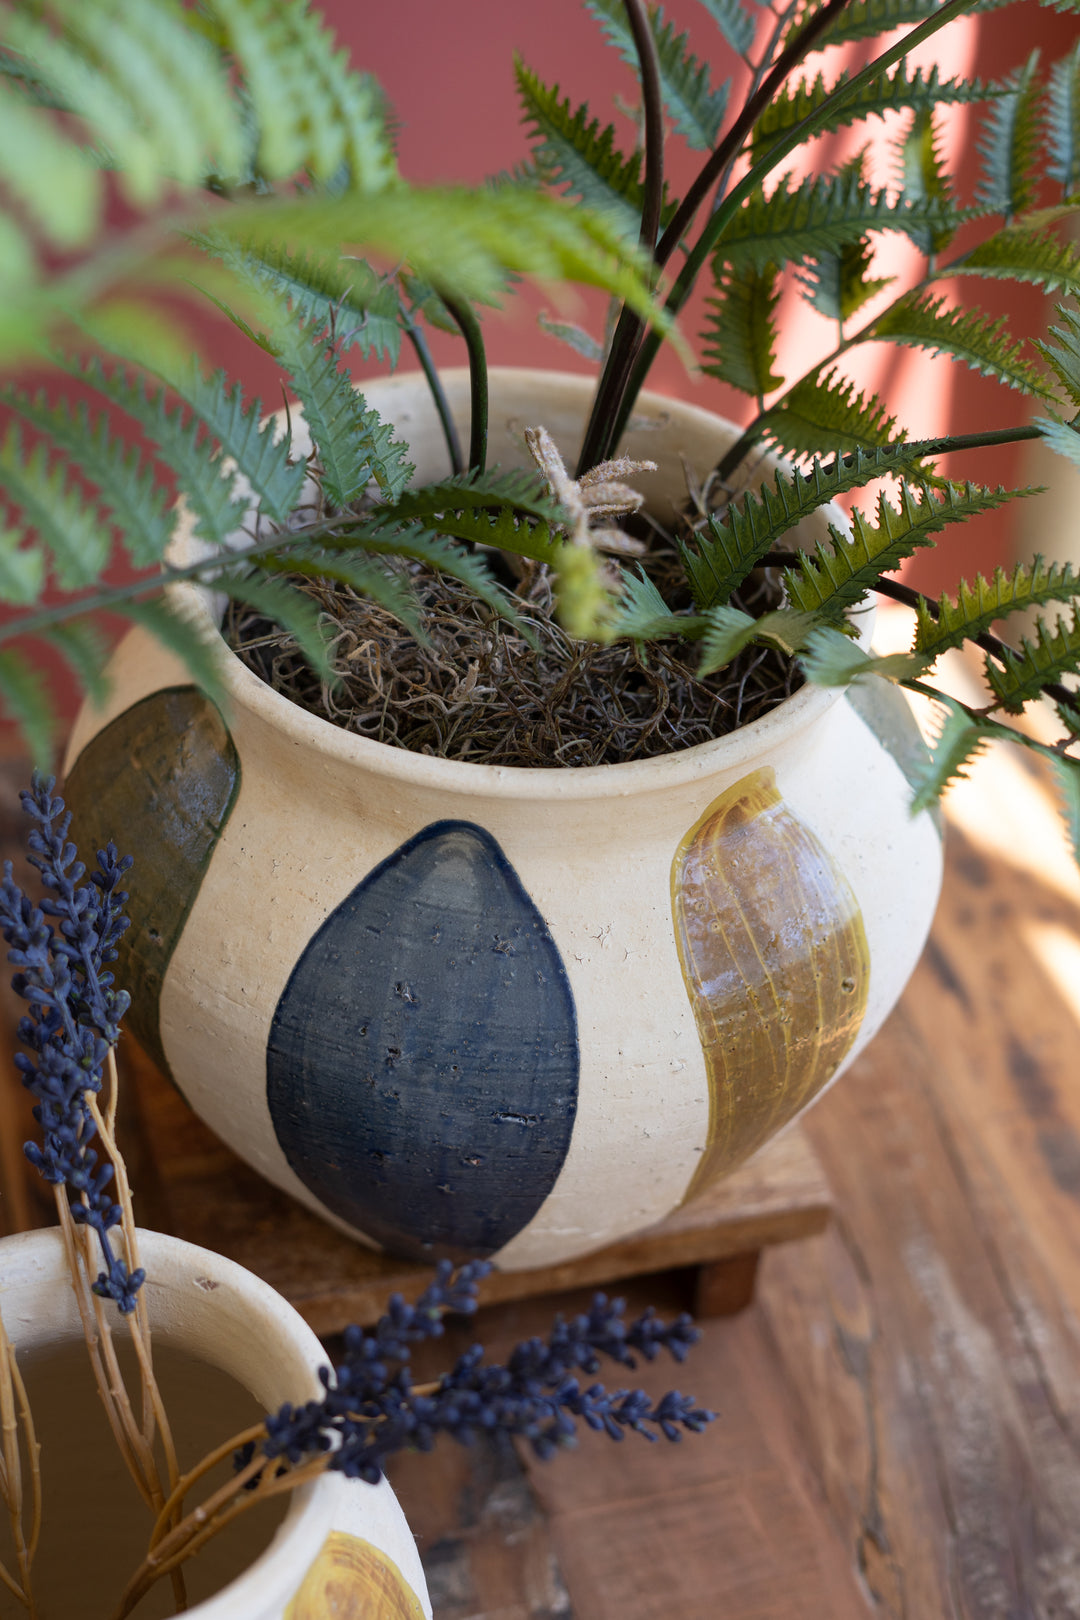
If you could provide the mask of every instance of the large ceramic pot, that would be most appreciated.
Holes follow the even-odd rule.
[[[401,1508],[385,1480],[375,1487],[329,1472],[293,1493],[273,1539],[242,1574],[186,1611],[192,1620],[326,1620],[331,1614],[394,1620],[430,1620],[431,1612],[419,1556]],[[317,1370],[327,1359],[318,1339],[298,1314],[265,1283],[231,1261],[175,1238],[142,1230],[138,1239],[155,1352],[178,1350],[200,1365],[189,1384],[195,1406],[204,1398],[206,1368],[219,1369],[251,1394],[262,1412],[322,1396]],[[111,1439],[81,1434],[66,1415],[59,1456],[45,1443],[41,1460],[45,1492],[45,1536],[37,1566],[45,1593],[44,1613],[80,1616],[96,1606],[110,1613],[131,1570],[116,1565],[118,1549],[107,1538],[116,1529],[128,1560],[133,1546],[143,1549],[152,1521],[142,1522],[141,1503],[127,1508],[101,1468]],[[81,1352],[82,1331],[60,1232],[50,1228],[0,1240],[0,1313],[20,1366],[32,1368],[35,1353],[51,1353],[70,1341]],[[192,1455],[180,1413],[168,1402],[183,1467],[194,1465],[206,1439]],[[71,1474],[71,1522],[52,1522],[57,1503],[48,1492],[62,1490],[64,1472]],[[92,1532],[106,1544],[88,1547],[86,1517],[95,1511],[94,1493],[105,1498],[106,1521]],[[215,1556],[216,1540],[187,1567],[189,1585],[196,1593],[207,1585],[198,1559]],[[146,1613],[173,1613],[166,1580],[146,1602]],[[92,1385],[84,1402],[104,1425]],[[99,1591],[88,1561],[96,1555],[104,1591]],[[234,1420],[210,1442],[218,1445],[238,1428]],[[35,1399],[39,1435],[49,1415]],[[43,1387],[46,1398],[55,1394],[56,1377]],[[72,1582],[64,1602],[64,1579]]]
[[[507,769],[424,757],[355,736],[295,708],[227,654],[228,711],[220,716],[169,656],[138,630],[116,652],[108,708],[81,714],[69,750],[68,794],[82,843],[113,838],[136,855],[134,921],[119,979],[135,992],[134,1027],[204,1119],[267,1177],[357,1236],[409,1255],[481,1253],[512,1269],[569,1259],[650,1225],[740,1163],[801,1110],[867,1043],[896,1001],[923,946],[940,883],[940,833],[931,817],[910,815],[909,761],[922,746],[902,696],[890,687],[842,694],[809,687],[740,732],[660,759],[581,769]],[[572,459],[592,387],[585,378],[507,371],[493,374],[491,461],[522,464],[524,427],[543,423]],[[663,518],[685,492],[681,455],[703,476],[731,440],[732,426],[701,410],[646,394],[627,453],[659,460],[647,497]],[[420,480],[446,474],[442,437],[421,381],[402,376],[368,389],[368,398],[409,437]],[[450,403],[467,417],[466,377],[449,374]],[[208,601],[185,589],[194,611],[208,614]]]

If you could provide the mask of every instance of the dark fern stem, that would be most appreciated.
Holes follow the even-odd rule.
[[[610,1390],[597,1383],[583,1389],[574,1372],[595,1373],[601,1355],[632,1368],[638,1354],[651,1361],[664,1350],[680,1363],[700,1334],[686,1314],[666,1324],[650,1310],[629,1325],[623,1319],[624,1302],[596,1295],[589,1312],[568,1320],[557,1316],[549,1337],[519,1342],[504,1365],[485,1363],[482,1346],[472,1346],[434,1386],[413,1387],[408,1363],[412,1344],[443,1333],[442,1317],[475,1311],[477,1283],[490,1269],[488,1262],[470,1262],[455,1272],[448,1260],[438,1266],[435,1280],[413,1306],[393,1295],[388,1312],[369,1332],[354,1326],[345,1331],[345,1356],[337,1368],[320,1370],[325,1396],[298,1408],[287,1404],[266,1420],[265,1457],[292,1465],[329,1451],[328,1468],[377,1484],[388,1456],[404,1449],[428,1451],[442,1432],[467,1445],[483,1434],[524,1437],[541,1459],[574,1442],[578,1420],[618,1441],[631,1429],[649,1439],[679,1440],[683,1431],[700,1432],[716,1415],[674,1390],[655,1403],[644,1391]],[[237,1468],[246,1467],[256,1454],[251,1442],[235,1458]]]
[[[61,798],[53,795],[54,778],[34,774],[31,789],[21,792],[22,807],[35,823],[28,839],[30,864],[38,870],[46,896],[35,905],[14,881],[11,862],[5,862],[0,891],[0,930],[9,947],[8,958],[15,968],[12,987],[30,1006],[18,1023],[18,1036],[32,1055],[17,1053],[14,1060],[25,1086],[37,1100],[32,1113],[42,1129],[42,1143],[27,1143],[23,1151],[48,1184],[66,1186],[73,1221],[90,1226],[98,1237],[105,1268],[92,1286],[95,1294],[114,1301],[124,1315],[133,1311],[144,1274],[140,1268],[132,1273],[114,1251],[108,1235],[121,1221],[122,1211],[112,1196],[113,1166],[91,1146],[97,1131],[85,1098],[100,1091],[104,1068],[130,1000],[126,992],[116,989],[106,965],[116,959],[118,941],[130,922],[122,911],[128,895],[119,885],[132,864],[131,857],[119,858],[113,843],[97,855],[97,869],[85,883],[86,868],[67,836],[71,819]]]
[[[488,377],[486,353],[480,322],[474,310],[466,299],[453,298],[445,290],[441,290],[440,295],[446,308],[460,329],[466,345],[470,371],[471,417],[469,460],[469,472],[483,473],[486,467],[488,431]]]

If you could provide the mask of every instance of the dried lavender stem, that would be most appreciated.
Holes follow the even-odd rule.
[[[174,1573],[178,1566],[199,1551],[203,1545],[246,1511],[271,1497],[294,1489],[319,1477],[325,1470],[329,1454],[324,1453],[310,1462],[260,1486],[257,1491],[248,1492],[241,1489],[244,1483],[270,1464],[270,1459],[258,1456],[226,1486],[188,1515],[179,1527],[161,1542],[132,1578],[113,1620],[124,1620],[149,1589],[164,1575]],[[187,1539],[170,1551],[170,1545],[186,1528]]]
[[[259,1422],[242,1431],[207,1454],[191,1469],[181,1476],[164,1505],[152,1532],[150,1540],[151,1551],[156,1547],[165,1532],[168,1521],[182,1505],[185,1498],[196,1482],[218,1464],[245,1445],[266,1435],[265,1422]]]
[[[16,1390],[25,1427],[30,1412],[25,1387],[17,1369],[14,1351],[0,1317],[0,1425],[2,1429],[3,1489],[19,1571],[18,1583],[3,1569],[5,1581],[35,1619],[36,1612],[31,1583],[31,1565],[40,1527],[40,1477],[36,1441],[31,1420],[26,1433],[27,1445],[32,1472],[32,1501],[33,1525],[29,1545],[24,1532],[24,1502],[19,1430],[19,1415],[16,1410]]]
[[[9,1361],[12,1381],[19,1404],[20,1420],[23,1426],[24,1437],[31,1473],[31,1531],[28,1548],[28,1556],[31,1561],[35,1555],[39,1541],[42,1521],[42,1485],[40,1465],[41,1446],[37,1439],[27,1391],[18,1365],[13,1346],[8,1343]]]

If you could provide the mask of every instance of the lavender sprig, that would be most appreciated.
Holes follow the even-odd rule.
[[[91,1146],[97,1133],[86,1098],[101,1091],[103,1071],[131,998],[116,988],[106,965],[116,959],[119,939],[130,923],[122,911],[128,895],[119,885],[132,864],[131,856],[119,858],[113,843],[97,854],[98,869],[85,884],[86,870],[68,836],[71,819],[61,798],[53,794],[55,779],[34,773],[31,789],[20,793],[23,809],[36,823],[29,835],[30,862],[40,874],[47,897],[35,905],[14,881],[11,862],[5,862],[0,890],[0,932],[9,945],[8,959],[16,968],[12,987],[29,1005],[29,1013],[19,1020],[17,1035],[30,1052],[14,1055],[24,1085],[36,1099],[33,1114],[42,1129],[42,1143],[26,1143],[24,1153],[48,1184],[66,1186],[73,1221],[90,1226],[98,1238],[105,1266],[92,1286],[96,1295],[113,1300],[124,1315],[132,1313],[145,1274],[140,1267],[131,1272],[113,1249],[108,1234],[122,1222],[122,1212],[111,1191],[114,1166]]]
[[[683,1431],[700,1432],[715,1416],[675,1390],[655,1402],[644,1391],[608,1390],[599,1383],[583,1388],[572,1372],[594,1373],[602,1355],[631,1368],[637,1351],[649,1361],[665,1349],[680,1363],[699,1334],[686,1314],[665,1325],[651,1309],[630,1325],[623,1320],[624,1302],[597,1294],[588,1313],[567,1320],[557,1316],[548,1339],[532,1338],[517,1345],[505,1365],[485,1363],[482,1347],[473,1345],[432,1388],[414,1389],[408,1366],[412,1343],[441,1334],[443,1314],[475,1311],[477,1282],[491,1267],[485,1262],[472,1262],[456,1271],[444,1260],[430,1286],[413,1307],[394,1295],[388,1312],[369,1333],[354,1326],[345,1331],[345,1356],[337,1368],[320,1370],[325,1395],[298,1408],[288,1404],[267,1419],[263,1455],[295,1466],[322,1453],[330,1453],[326,1467],[377,1484],[387,1456],[406,1448],[428,1451],[442,1432],[467,1445],[479,1435],[501,1433],[526,1438],[537,1457],[546,1458],[574,1441],[578,1420],[618,1441],[629,1429],[650,1439],[679,1440]],[[254,1441],[237,1454],[237,1467],[246,1467],[255,1455]]]

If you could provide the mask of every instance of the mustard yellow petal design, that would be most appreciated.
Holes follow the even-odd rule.
[[[338,1531],[332,1531],[327,1537],[319,1553],[285,1612],[285,1620],[425,1620],[422,1604],[397,1567],[383,1552],[363,1539]]]
[[[707,1145],[686,1197],[694,1197],[749,1156],[821,1090],[852,1045],[865,1012],[869,980],[869,955],[861,914],[849,884],[815,835],[782,803],[771,768],[747,776],[712,803],[679,846],[672,868],[672,898],[677,948],[706,1061],[711,1096]]]

